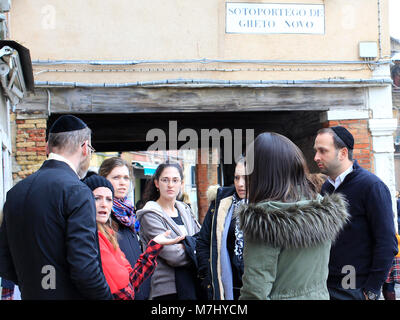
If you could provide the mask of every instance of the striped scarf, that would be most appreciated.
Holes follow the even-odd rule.
[[[135,228],[136,220],[136,215],[132,203],[125,197],[126,198],[118,199],[114,198],[113,203],[112,211],[115,218],[122,224],[130,228]]]

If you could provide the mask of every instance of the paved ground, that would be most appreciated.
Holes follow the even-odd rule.
[[[396,284],[395,286],[396,296],[396,300],[400,300],[400,284]],[[13,297],[17,300],[21,299],[20,298],[20,294],[18,288],[15,292],[15,297]],[[382,293],[379,300],[384,300],[383,295],[382,297]],[[1,296],[0,298],[1,300]]]

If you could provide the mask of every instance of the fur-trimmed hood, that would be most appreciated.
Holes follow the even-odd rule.
[[[256,204],[244,205],[239,209],[240,226],[245,235],[249,240],[258,242],[262,241],[274,247],[291,248],[299,248],[312,247],[328,240],[334,241],[340,231],[349,219],[349,215],[347,211],[348,203],[342,195],[335,193],[331,195],[320,196],[315,200],[306,200],[293,203],[286,203],[270,201],[262,202]]]
[[[209,204],[210,204],[215,201],[218,202],[225,198],[231,196],[236,193],[235,187],[232,185],[233,186],[222,187],[218,185],[212,185],[207,189],[207,193],[206,193]]]
[[[206,194],[208,202],[212,202],[212,201],[216,200],[218,189],[221,187],[218,185],[212,185],[208,187]]]

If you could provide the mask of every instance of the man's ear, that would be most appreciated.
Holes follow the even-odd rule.
[[[89,148],[88,144],[89,142],[87,139],[82,146],[83,150],[82,148],[82,152],[83,156],[88,156],[89,154]]]
[[[344,148],[340,149],[339,154],[339,160],[343,160],[348,159],[348,149],[346,147],[342,147]]]

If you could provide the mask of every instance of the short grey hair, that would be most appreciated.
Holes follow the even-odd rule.
[[[48,143],[49,151],[52,152],[54,148],[59,149],[57,150],[63,151],[70,154],[74,153],[86,140],[90,140],[91,136],[91,130],[88,126],[86,128],[78,130],[66,132],[54,133],[49,133],[48,139]]]

